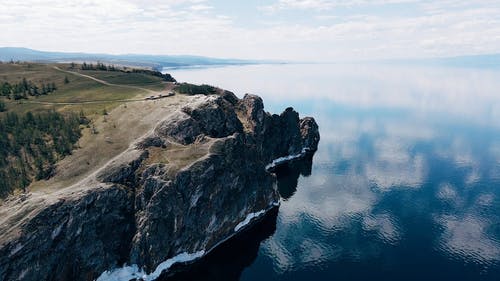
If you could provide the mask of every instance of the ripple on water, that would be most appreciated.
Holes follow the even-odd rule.
[[[443,227],[443,232],[441,236],[437,247],[439,251],[448,254],[449,259],[460,259],[466,262],[470,262],[487,267],[500,263],[500,242],[493,235],[488,232],[488,228],[493,224],[490,220],[484,218],[471,215],[467,215],[463,217],[459,217],[450,215],[443,215],[437,218],[437,222]]]
[[[363,230],[368,232],[375,231],[380,239],[385,243],[394,245],[398,244],[401,239],[402,234],[400,229],[396,221],[391,215],[387,214],[380,214],[376,215],[371,215],[365,216],[362,220],[362,226]]]

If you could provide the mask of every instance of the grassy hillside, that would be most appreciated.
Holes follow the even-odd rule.
[[[146,102],[143,98],[162,93],[173,88],[173,83],[165,81],[168,77],[143,69],[122,71],[82,70],[80,65],[64,64],[8,63],[0,63],[0,86],[8,85],[6,92],[0,95],[0,134],[2,147],[0,153],[3,159],[0,165],[0,198],[18,189],[28,187],[32,181],[43,180],[54,175],[56,162],[73,153],[74,148],[85,146],[105,149],[92,157],[98,160],[88,159],[84,163],[105,161],[99,157],[109,158],[127,147],[130,140],[123,141],[119,138],[115,141],[111,142],[118,134],[115,130],[132,133],[131,129],[137,120],[130,120],[133,124],[128,124],[128,119],[121,116],[131,116],[132,108],[148,106],[151,102]],[[123,104],[119,114],[108,115],[112,110]],[[45,91],[46,85],[53,85],[51,91]],[[126,108],[129,102],[131,109]],[[81,135],[83,140],[79,141]]]
[[[19,82],[24,78],[38,85],[54,82],[58,89],[51,94],[35,97],[30,97],[26,100],[17,100],[0,98],[6,105],[7,111],[23,112],[30,111],[44,111],[48,109],[54,109],[58,111],[68,111],[83,110],[87,114],[91,115],[100,113],[105,108],[110,109],[119,104],[113,101],[141,98],[151,95],[151,91],[161,91],[165,89],[166,82],[159,77],[140,73],[134,73],[88,70],[81,70],[78,65],[72,69],[70,64],[43,64],[25,63],[19,64],[1,63],[0,68],[0,84],[6,82],[13,84]],[[114,85],[107,85],[83,76],[76,75],[76,73],[87,75]]]

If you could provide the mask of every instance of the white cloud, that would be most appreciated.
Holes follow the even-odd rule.
[[[198,4],[190,6],[190,9],[194,11],[208,11],[213,9],[213,7],[208,5],[201,4]]]
[[[449,183],[441,183],[439,187],[438,193],[437,196],[440,199],[446,201],[456,201],[457,199],[457,193],[454,186]]]
[[[334,5],[333,1],[317,0],[279,0],[278,2],[272,5],[266,6],[261,6],[262,10],[269,12],[275,12],[279,10],[288,9],[309,9],[320,10],[331,9]]]
[[[463,218],[444,215],[437,218],[437,222],[441,224],[444,228],[444,232],[441,238],[440,245],[441,249],[455,256],[468,260],[472,260],[479,264],[487,265],[492,263],[500,261],[500,243],[487,235],[487,229],[491,223],[480,217],[471,216],[469,215]]]
[[[274,4],[260,7],[263,10],[269,12],[276,12],[280,10],[294,9],[305,10],[328,10],[332,9],[336,7],[346,7],[375,6],[393,4],[397,4],[418,2],[414,0],[340,0],[336,1],[328,0],[279,0]]]
[[[365,231],[376,231],[381,239],[385,242],[391,244],[397,244],[400,240],[402,235],[400,230],[396,223],[394,218],[388,214],[380,214],[376,215],[365,216],[362,221],[362,226]]]
[[[23,46],[47,50],[80,51],[90,52],[176,54],[184,53],[224,57],[295,59],[320,61],[327,60],[399,57],[418,57],[485,53],[498,51],[500,44],[500,7],[492,1],[444,1],[378,0],[374,1],[356,0],[330,1],[322,0],[280,0],[264,9],[273,11],[273,15],[257,15],[258,6],[249,18],[246,8],[221,11],[214,2],[202,0],[173,0],[169,1],[121,0],[99,1],[92,0],[74,1],[53,0],[37,1],[33,0],[21,1],[4,0],[0,4],[0,35],[2,46]],[[303,18],[280,13],[291,10],[313,12],[305,24]],[[412,5],[416,7],[412,13],[398,13],[396,6]],[[349,7],[349,13],[339,12],[342,7]],[[396,9],[388,16],[384,14],[384,10]],[[376,4],[378,9],[368,9]],[[274,23],[262,26],[262,22]]]

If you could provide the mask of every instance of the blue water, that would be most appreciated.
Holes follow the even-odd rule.
[[[265,65],[170,71],[177,80],[210,84],[234,91],[240,97],[247,92],[262,95],[267,110],[277,114],[290,104],[302,114],[315,117],[320,127],[321,143],[312,163],[299,164],[280,173],[279,188],[284,199],[277,213],[271,215],[262,223],[212,254],[200,264],[172,278],[209,280],[500,280],[500,71],[492,69],[448,68],[416,66],[353,65]]]

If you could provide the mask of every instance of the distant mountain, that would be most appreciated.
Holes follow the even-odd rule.
[[[0,61],[8,61],[12,60],[17,61],[50,62],[85,62],[99,61],[105,63],[149,67],[159,70],[166,68],[181,68],[204,67],[218,65],[240,65],[249,64],[272,63],[271,61],[228,59],[212,58],[208,57],[180,55],[181,56],[157,55],[125,54],[123,55],[98,54],[78,53],[54,52],[40,51],[26,48],[10,47],[0,47]]]
[[[433,65],[442,66],[463,67],[486,68],[500,68],[500,54],[484,54],[482,55],[473,55],[459,56],[447,57],[433,58],[411,59],[394,59],[379,61],[374,62],[379,62],[391,64],[423,65]]]

